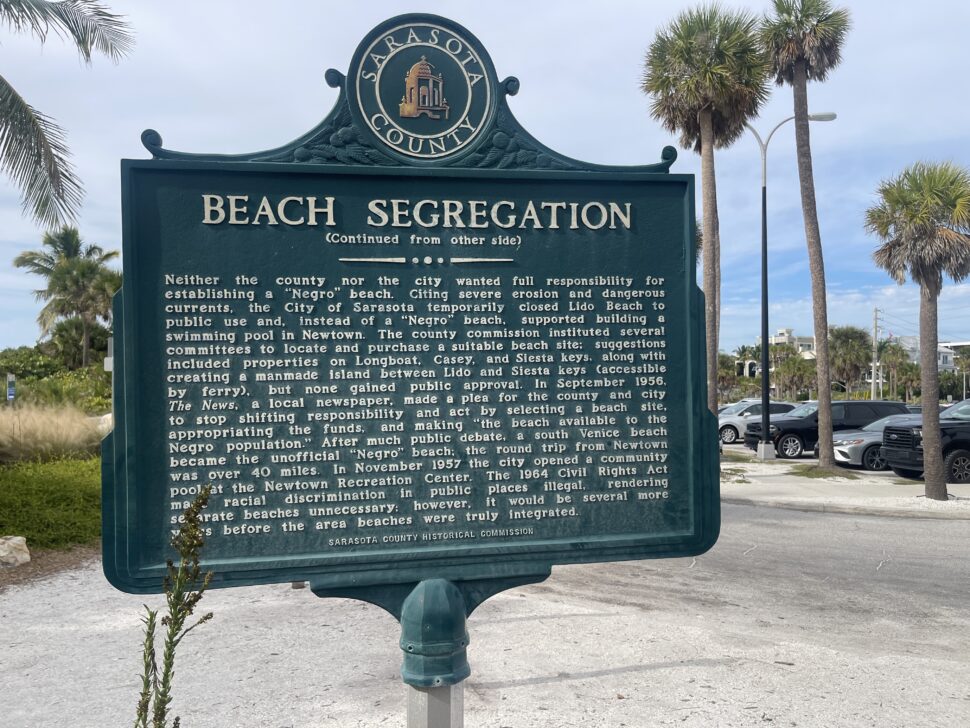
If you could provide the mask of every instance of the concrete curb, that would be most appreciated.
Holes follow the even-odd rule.
[[[826,502],[799,501],[778,499],[761,499],[730,496],[726,497],[722,496],[720,502],[731,504],[777,508],[809,512],[836,513],[842,514],[924,519],[949,520],[970,520],[970,511],[963,513],[939,511],[901,509],[901,508],[849,505]]]

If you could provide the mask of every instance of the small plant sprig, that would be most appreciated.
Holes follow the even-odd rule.
[[[210,620],[213,613],[207,613],[189,626],[185,626],[210,583],[212,572],[201,573],[199,555],[204,544],[200,513],[206,507],[211,491],[211,486],[206,485],[183,513],[183,523],[170,542],[180,557],[177,568],[171,559],[167,561],[167,573],[163,581],[168,613],[161,620],[161,625],[166,628],[163,648],[161,670],[159,670],[155,646],[155,638],[158,612],[145,606],[146,614],[142,619],[144,626],[142,687],[137,706],[135,728],[166,728],[169,704],[172,700],[172,687],[176,650],[182,639],[194,628]],[[180,728],[180,717],[175,717],[171,728]]]

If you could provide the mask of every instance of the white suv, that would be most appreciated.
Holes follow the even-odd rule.
[[[719,414],[719,433],[721,441],[726,444],[737,442],[744,432],[747,424],[762,416],[762,404],[760,399],[745,399],[726,408]],[[796,405],[791,403],[770,401],[769,406],[769,415],[780,414],[793,410]]]

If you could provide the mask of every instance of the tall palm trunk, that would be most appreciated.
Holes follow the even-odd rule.
[[[719,269],[719,241],[714,159],[714,135],[711,109],[705,109],[698,113],[701,143],[701,179],[703,206],[703,288],[705,295],[706,352],[707,360],[707,400],[709,409],[716,414],[718,407],[717,383],[718,379]]]
[[[941,435],[939,421],[939,378],[937,357],[938,341],[937,299],[938,293],[923,285],[920,290],[920,371],[925,497],[936,500],[948,500],[942,456]]]
[[[85,316],[81,316],[82,334],[82,367],[87,367],[90,362],[90,327],[87,319]]]
[[[828,336],[826,290],[823,254],[817,215],[809,129],[807,94],[807,77],[805,60],[795,62],[793,84],[794,110],[797,159],[803,215],[812,285],[813,321],[816,346],[816,355],[818,398],[819,466],[832,467],[834,463],[831,410],[831,387]]]

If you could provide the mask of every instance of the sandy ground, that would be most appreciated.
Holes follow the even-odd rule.
[[[550,581],[497,595],[470,618],[472,676],[465,683],[466,727],[544,728],[630,726],[856,728],[935,728],[970,725],[970,620],[951,588],[966,588],[968,570],[953,557],[969,545],[962,522],[832,516],[732,506],[719,545],[700,558],[556,568]],[[391,617],[375,607],[353,601],[319,598],[287,584],[213,591],[202,602],[217,617],[188,637],[179,658],[173,707],[186,728],[270,728],[404,726],[405,688],[399,679],[399,628]],[[141,602],[159,606],[162,598],[125,595],[109,587],[95,562],[0,591],[1,725],[5,728],[78,728],[131,725],[139,683]],[[926,570],[938,562],[948,565],[938,593]],[[829,564],[849,553],[854,558],[839,570]]]

